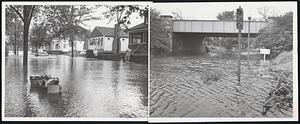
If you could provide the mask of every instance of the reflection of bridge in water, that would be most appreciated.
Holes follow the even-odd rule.
[[[236,22],[234,21],[228,21],[208,20],[173,20],[172,23],[173,42],[172,45],[173,53],[176,54],[189,54],[193,53],[194,54],[206,52],[206,51],[203,40],[206,37],[237,37],[238,35],[238,31],[236,28]],[[250,24],[250,37],[256,37],[258,34],[259,30],[260,30],[267,26],[268,23],[265,21],[251,21]],[[242,37],[247,37],[248,33],[248,21],[244,21],[244,23],[242,33]]]

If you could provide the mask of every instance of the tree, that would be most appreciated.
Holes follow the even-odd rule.
[[[6,26],[5,30],[5,34],[8,38],[8,44],[6,45],[9,45],[13,47],[14,54],[16,55],[19,53],[17,52],[19,48],[20,47],[22,46],[22,28],[23,27],[22,24],[23,23],[22,20],[20,20],[18,16],[10,7],[6,7],[5,15],[6,19],[5,24]]]
[[[28,62],[28,38],[30,23],[33,16],[34,10],[35,10],[35,6],[33,5],[26,5],[18,6],[10,5],[11,10],[12,9],[16,12],[23,22],[23,66],[27,68]],[[23,8],[23,13],[21,13],[21,11]]]
[[[151,9],[150,14],[150,20],[151,25],[150,30],[151,35],[150,36],[151,42],[150,46],[151,50],[151,54],[154,55],[163,55],[171,53],[171,39],[168,35],[168,31],[165,29],[166,25],[165,25],[160,17],[160,12],[154,9]]]
[[[128,28],[127,24],[128,25],[131,24],[130,17],[133,13],[138,13],[139,17],[144,17],[144,19],[148,19],[146,18],[148,15],[148,6],[132,5],[118,5],[114,6],[106,6],[109,10],[103,13],[105,17],[109,19],[109,22],[113,21],[117,21],[116,22],[114,29],[115,31],[114,35],[113,48],[113,52],[115,53],[119,53],[120,51],[120,49],[119,44],[120,46],[119,35],[121,26]]]
[[[218,14],[216,18],[221,21],[234,21],[235,19],[235,11],[233,10],[231,11],[225,11],[221,13]]]
[[[259,13],[262,17],[263,20],[267,21],[269,17],[274,17],[278,16],[279,11],[274,8],[272,10],[272,8],[267,6],[263,6],[263,7],[257,9]]]
[[[80,34],[82,30],[79,25],[85,25],[84,22],[87,21],[92,20],[99,19],[99,17],[92,17],[91,14],[94,8],[93,6],[79,5],[47,5],[49,6],[44,6],[43,12],[45,17],[45,22],[44,20],[45,25],[49,31],[49,32],[53,35],[48,37],[51,38],[60,37],[68,39],[71,45],[71,57],[73,58],[74,54],[73,51],[74,46],[73,43],[75,38],[74,35],[78,35]]]
[[[36,48],[36,52],[41,46],[47,46],[48,44],[48,47],[51,41],[48,37],[47,30],[45,26],[34,25],[32,29],[31,30],[30,41],[32,46]]]
[[[173,18],[176,20],[183,20],[184,19],[184,15],[183,17],[182,13],[180,9],[176,9],[176,11],[172,11]]]
[[[272,18],[274,21],[274,23],[268,27],[264,28],[265,29],[260,30],[259,34],[257,37],[256,43],[256,47],[265,47],[271,49],[271,55],[272,57],[276,57],[277,55],[283,51],[291,51],[293,48],[293,39],[292,35],[293,27],[293,14],[292,12],[288,12],[281,16],[273,17]]]
[[[233,10],[231,11],[225,11],[221,13],[218,14],[216,18],[221,21],[234,21],[235,19],[235,11]],[[226,49],[228,52],[231,48],[232,47],[236,45],[235,43],[235,39],[233,38],[221,38],[219,39],[222,45],[222,46],[226,47]]]

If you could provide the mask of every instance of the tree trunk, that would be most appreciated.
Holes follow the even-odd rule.
[[[32,6],[28,5],[24,5],[23,10],[23,16],[24,28],[23,33],[24,31],[23,38],[24,39],[23,46],[23,66],[26,67],[25,69],[27,68],[28,62],[28,37],[30,22],[30,14],[29,14],[31,10]]]
[[[72,20],[71,19],[72,23],[73,28],[72,26],[72,31],[70,39],[71,45],[71,58],[75,57],[74,56],[73,53],[74,55],[73,50],[74,44],[73,46],[74,42],[74,35],[75,31],[74,33],[75,29],[73,29],[77,26],[74,25],[74,14],[73,16],[74,12],[74,7],[72,4],[71,9],[71,18]]]
[[[112,51],[113,49],[113,53],[119,53],[120,50],[118,49],[120,49],[119,44],[119,39],[118,41],[119,37],[119,24],[115,24],[114,31],[114,35],[113,46]]]
[[[14,48],[14,55],[17,55],[16,48],[16,39],[13,46]]]
[[[17,55],[17,40],[16,31],[17,33],[16,29],[16,25],[15,23],[15,27],[14,38],[14,54]]]
[[[73,46],[74,42],[74,33],[72,33],[72,35],[70,39],[71,45],[71,55],[72,59],[74,56],[73,53],[74,55],[73,50],[74,44]]]

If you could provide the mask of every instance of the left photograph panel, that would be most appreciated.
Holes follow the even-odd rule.
[[[85,118],[94,120],[103,119],[124,119],[132,118],[146,121],[148,109],[148,13],[149,5],[146,3],[109,3],[104,2],[100,3],[85,2],[49,2],[45,3],[41,2],[35,2],[31,3],[25,2],[3,2],[2,7],[2,73],[2,117],[4,121],[24,117],[30,120],[49,119],[58,118],[62,120],[69,119],[79,119],[81,120]]]

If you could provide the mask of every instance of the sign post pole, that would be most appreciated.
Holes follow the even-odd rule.
[[[248,55],[247,55],[248,69],[250,70],[249,56],[250,44],[250,24],[251,18],[249,15],[248,20],[249,20],[248,23],[248,38],[247,42],[248,40],[247,49]]]
[[[264,56],[264,60],[265,62],[266,54],[270,54],[270,49],[266,49],[262,48],[264,49],[260,49],[260,54],[263,54]]]
[[[236,26],[238,30],[238,69],[237,73],[238,79],[238,84],[240,84],[241,68],[241,30],[243,30],[243,10],[239,5],[239,8],[237,9],[236,18],[237,16],[236,21]]]
[[[238,83],[240,83],[241,68],[241,30],[239,30],[238,37],[238,53],[239,51],[238,56]]]

